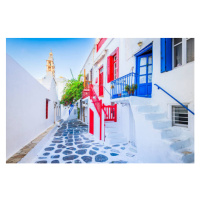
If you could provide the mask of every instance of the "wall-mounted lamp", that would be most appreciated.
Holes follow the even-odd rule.
[[[140,46],[141,48],[142,43],[143,44],[140,40],[138,43],[139,48]]]

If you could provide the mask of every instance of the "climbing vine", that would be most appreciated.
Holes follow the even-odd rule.
[[[82,76],[82,74],[79,74],[77,79],[72,79],[67,82],[65,87],[63,91],[63,95],[61,99],[61,102],[60,103],[66,106],[73,104],[82,97],[82,92],[84,88],[82,80],[81,82],[80,80]]]

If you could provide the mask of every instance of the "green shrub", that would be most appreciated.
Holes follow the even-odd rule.
[[[82,76],[82,74],[79,74],[78,77],[78,79],[72,79],[67,82],[65,87],[63,91],[63,95],[61,99],[61,102],[60,103],[66,106],[73,104],[82,97],[82,92],[84,88],[83,83],[80,79]]]

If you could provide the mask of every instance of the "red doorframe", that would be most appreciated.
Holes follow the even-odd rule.
[[[99,96],[103,96],[103,90],[104,92],[103,87],[104,89],[103,84],[103,72],[104,71],[100,72],[103,68],[103,64],[99,69]]]
[[[89,125],[89,133],[94,134],[94,111],[93,113],[92,109],[89,110],[89,116],[90,114],[89,118],[90,116],[89,120],[90,118]]]

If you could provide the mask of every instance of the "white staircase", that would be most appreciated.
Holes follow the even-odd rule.
[[[144,160],[150,161],[151,159],[156,162],[156,159],[161,159],[157,162],[180,162],[189,163],[194,162],[193,134],[186,129],[178,127],[173,127],[171,120],[168,119],[166,113],[161,112],[159,106],[151,104],[151,99],[135,97],[131,97],[129,100],[135,121],[136,131],[136,137],[138,137],[138,143],[142,143],[137,152],[141,151],[144,157]],[[145,157],[145,154],[148,154],[151,158]],[[144,150],[144,152],[142,148],[146,148],[150,150]]]
[[[117,129],[116,122],[109,121],[105,121],[105,144],[110,145],[119,144],[126,143],[127,141],[127,140],[123,135],[123,134],[118,132]]]

